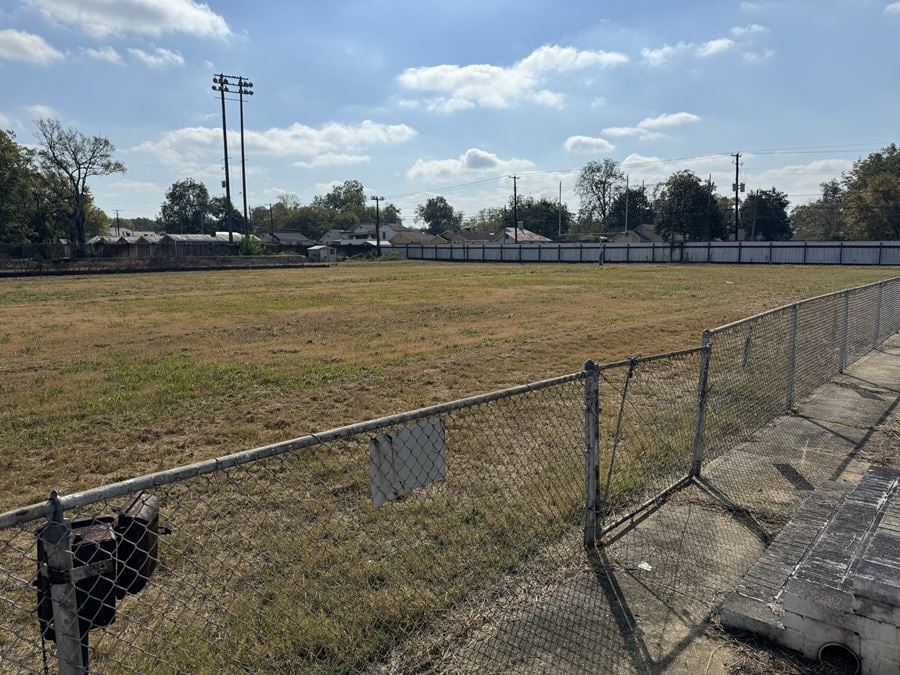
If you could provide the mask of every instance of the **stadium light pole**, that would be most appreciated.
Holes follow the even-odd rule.
[[[377,256],[381,257],[382,253],[381,252],[380,225],[380,202],[384,200],[385,196],[372,196],[370,199],[376,203],[376,246]]]
[[[218,74],[213,77],[213,83],[212,90],[220,92],[222,119],[224,157],[225,183],[227,207],[229,210],[232,206],[230,188],[230,180],[228,158],[227,133],[226,120],[225,93],[230,91],[229,86],[230,82],[225,74]],[[233,234],[229,226],[229,243],[233,243]]]
[[[240,75],[238,78],[238,88],[240,107],[240,128],[241,150],[242,182],[243,208],[245,234],[250,234],[247,199],[246,176],[245,151],[244,138],[244,125],[243,108],[244,96],[253,96],[253,83]]]

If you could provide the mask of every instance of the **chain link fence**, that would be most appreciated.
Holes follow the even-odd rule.
[[[662,605],[681,626],[703,620],[755,559],[752,553],[731,545],[746,532],[732,516],[736,509],[758,514],[767,508],[752,489],[771,463],[741,450],[742,444],[800,399],[900,328],[900,278],[784,307],[707,333],[701,347],[596,366],[589,362],[582,372],[329,431],[50,500],[0,515],[0,672],[82,671],[193,672],[271,671],[308,672],[644,672],[665,665],[682,643],[670,622],[647,619]]]
[[[778,470],[792,471],[787,465],[773,466],[771,459],[759,456],[759,443],[753,453],[747,451],[747,441],[760,439],[759,432],[778,416],[796,410],[796,404],[900,329],[900,279],[895,278],[798,302],[706,332],[703,341],[710,346],[709,387],[704,429],[704,476],[734,505],[759,517],[774,533],[789,518],[802,495],[796,495],[793,503],[775,503],[759,485],[779,479]],[[763,436],[763,446],[771,446],[772,454],[783,453],[784,439],[801,433],[805,421],[796,417],[781,420]],[[796,457],[810,475],[823,480],[831,478],[840,463],[823,452]]]

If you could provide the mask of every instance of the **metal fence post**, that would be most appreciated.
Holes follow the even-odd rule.
[[[843,300],[843,313],[842,334],[840,346],[840,364],[839,371],[843,372],[847,365],[848,340],[849,330],[849,291],[845,290],[842,294]]]
[[[876,348],[880,342],[881,324],[881,314],[884,282],[878,284],[875,317],[873,348]]]
[[[790,410],[794,402],[794,389],[795,379],[797,326],[798,304],[793,304],[790,310],[790,318],[789,339],[787,357],[786,380],[786,409]]]
[[[70,543],[71,521],[63,518],[62,509],[56,508],[50,521],[43,526],[38,534],[47,558],[47,569],[44,573],[49,577],[54,629],[59,663],[59,671],[61,675],[82,675],[84,670],[75,585],[71,578],[71,572],[73,565],[73,556]],[[55,491],[51,496],[51,500],[58,500]]]
[[[693,442],[693,457],[689,475],[693,477],[699,476],[701,472],[703,457],[705,418],[708,397],[708,377],[712,334],[710,330],[704,330],[702,337],[702,344],[703,350],[700,356],[698,392],[698,404],[696,417],[695,432]]]
[[[599,402],[599,368],[589,359],[584,366],[585,375],[584,404],[585,423],[584,427],[585,435],[585,475],[584,488],[585,492],[584,523],[584,545],[589,548],[595,546],[597,530],[599,507],[599,424],[600,407]]]

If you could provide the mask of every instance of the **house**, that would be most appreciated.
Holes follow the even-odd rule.
[[[443,241],[437,243],[442,243],[446,242],[451,243],[483,244],[491,241],[495,234],[485,231],[481,231],[464,229],[459,231],[449,230],[443,231],[439,236]]]
[[[279,251],[284,250],[301,252],[305,252],[309,247],[313,246],[317,243],[308,237],[304,233],[297,231],[275,231],[261,234],[260,239],[263,243],[277,247]]]
[[[508,244],[519,243],[532,243],[549,242],[552,240],[524,228],[519,228],[517,233],[513,227],[506,227],[500,232],[492,237],[490,241],[492,243]]]
[[[654,224],[648,223],[639,225],[639,226],[626,232],[609,233],[609,241],[613,243],[656,243],[663,242],[663,238],[656,232]]]
[[[430,244],[435,243],[435,236],[428,233],[422,230],[405,229],[397,233],[394,237],[390,238],[390,242],[395,245],[416,244]],[[443,240],[436,243],[445,243]]]
[[[334,262],[337,258],[337,250],[332,246],[321,244],[310,246],[307,250],[307,255],[310,262]]]

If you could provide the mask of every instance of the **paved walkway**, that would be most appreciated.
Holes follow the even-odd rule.
[[[726,672],[737,665],[744,672],[797,672],[794,661],[735,640],[716,627],[716,612],[726,594],[733,590],[817,484],[835,480],[855,484],[873,461],[897,465],[900,446],[900,336],[893,336],[883,348],[868,355],[798,405],[792,415],[781,417],[759,432],[755,440],[739,446],[704,467],[703,480],[680,491],[628,533],[612,541],[593,558],[584,553],[578,531],[532,562],[503,589],[496,589],[447,618],[462,627],[460,640],[431,649],[424,668],[448,671],[471,671],[473,662],[489,672]]]

